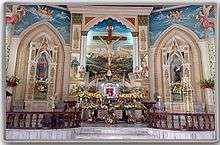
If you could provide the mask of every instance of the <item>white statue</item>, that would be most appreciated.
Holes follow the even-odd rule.
[[[148,77],[149,74],[148,73],[149,69],[146,61],[143,61],[142,66],[142,76],[147,77]]]
[[[137,66],[136,66],[134,71],[135,77],[136,79],[140,79],[141,77],[142,72],[141,68],[140,68]]]
[[[84,66],[82,65],[81,64],[79,71],[80,77],[82,78],[86,77],[85,76],[86,71]]]

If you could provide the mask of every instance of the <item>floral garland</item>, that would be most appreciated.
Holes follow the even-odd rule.
[[[202,80],[200,83],[201,88],[209,88],[213,89],[215,85],[215,83],[213,79],[206,79],[208,80],[204,79],[206,80]]]
[[[7,86],[11,87],[15,87],[16,86],[20,83],[20,79],[19,78],[15,76],[11,76],[11,77],[6,79]]]
[[[136,92],[138,93],[133,92],[135,93],[121,94],[117,97],[120,99],[139,99],[143,98],[144,94],[143,96],[143,93],[140,93]]]
[[[102,99],[103,97],[101,93],[95,92],[96,93],[87,92],[83,91],[83,92],[78,93],[76,96],[82,99],[86,99],[84,98],[91,99]]]

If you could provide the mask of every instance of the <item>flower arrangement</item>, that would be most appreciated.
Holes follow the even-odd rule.
[[[99,99],[103,98],[102,94],[101,94],[97,92],[94,93],[90,92],[80,92],[82,93],[78,93],[77,97],[84,99],[84,98],[91,99]]]
[[[85,86],[79,85],[77,85],[72,88],[74,89],[71,89],[71,91],[69,95],[75,97],[79,97],[79,95],[81,95],[85,90]]]
[[[181,83],[175,83],[171,85],[171,90],[172,94],[176,94],[180,95],[182,92],[183,87]]]
[[[111,125],[109,124],[113,124],[117,123],[116,114],[115,116],[114,110],[109,110],[105,117],[103,118],[105,122],[105,123]]]
[[[35,83],[35,89],[36,89],[40,92],[46,92],[48,88],[48,81],[46,80],[36,80]]]
[[[124,109],[137,109],[137,110],[145,108],[144,107],[144,105],[142,104],[134,103],[130,103],[132,104],[123,105]]]
[[[130,99],[138,99],[139,98],[140,99],[144,97],[144,94],[143,93],[138,91],[138,92],[125,93],[124,95],[124,93],[119,95],[118,98],[121,99],[127,99],[125,98]]]
[[[201,81],[200,84],[201,88],[209,88],[213,89],[215,85],[215,83],[213,79],[205,79]]]
[[[15,87],[16,86],[20,83],[20,79],[19,78],[15,76],[11,76],[11,77],[6,79],[7,86],[11,87]]]
[[[90,87],[88,91],[89,92],[94,93],[98,92],[96,90],[96,87]]]

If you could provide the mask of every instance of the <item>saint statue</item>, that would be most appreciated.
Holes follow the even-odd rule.
[[[84,66],[82,65],[81,65],[79,70],[80,76],[81,78],[85,77],[85,75],[86,71]]]
[[[137,66],[136,66],[134,71],[135,77],[136,79],[140,79],[142,74],[142,68],[140,68]]]
[[[43,80],[47,79],[48,75],[48,63],[46,57],[47,56],[43,53],[39,59],[37,65],[36,75],[37,79],[42,80]]]
[[[176,65],[174,68],[175,77],[174,78],[174,82],[180,82],[181,80],[181,72],[182,70],[181,65]]]
[[[148,73],[149,69],[146,61],[143,61],[142,64],[142,76],[147,77],[148,77]]]
[[[78,58],[74,57],[71,63],[71,67],[74,71],[75,75],[77,73],[78,67],[80,64],[77,59]]]

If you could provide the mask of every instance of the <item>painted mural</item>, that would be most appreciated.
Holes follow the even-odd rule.
[[[73,81],[76,79],[80,65],[80,61],[79,63],[80,59],[80,54],[78,53],[71,53],[71,63],[70,76],[70,80]]]
[[[49,22],[51,24],[57,29],[64,39],[66,43],[69,43],[70,41],[70,12],[56,8],[42,5],[25,5],[21,6],[24,7],[25,11],[25,16],[23,16],[21,20],[15,25],[15,35],[18,35],[29,26],[39,21],[45,20]]]
[[[125,70],[126,72],[126,77],[130,71],[131,73],[132,71],[132,56],[133,40],[132,35],[129,29],[124,25],[120,22],[117,21],[110,18],[100,22],[94,26],[92,27],[88,33],[87,42],[86,70],[90,72],[90,77],[94,77],[95,75],[96,74],[102,76],[106,74],[108,67],[108,53],[111,53],[111,69],[114,75],[115,77],[116,75],[119,80],[123,77],[122,75]],[[112,42],[108,44],[106,40],[100,40],[101,36],[108,36],[109,34],[108,27],[109,29],[109,23],[111,20],[112,30],[112,37],[118,37],[114,40],[112,40]],[[110,48],[110,51],[108,51],[108,48]],[[122,38],[124,39],[119,39]]]
[[[200,39],[204,39],[204,38],[213,36],[215,32],[214,27],[215,27],[214,23],[216,22],[214,21],[215,15],[215,10],[214,5],[203,5],[205,6],[199,5],[190,5],[192,6],[187,6],[179,8],[168,10],[160,11],[156,12],[152,12],[150,16],[150,31],[150,43],[152,46],[157,39],[162,33],[165,30],[169,27],[174,24],[178,24],[187,27],[193,31]]]

